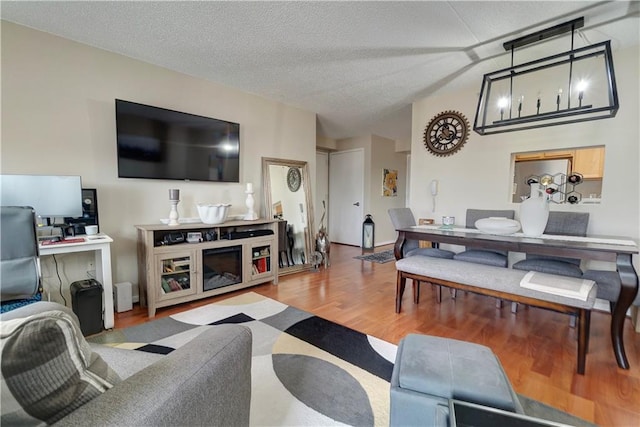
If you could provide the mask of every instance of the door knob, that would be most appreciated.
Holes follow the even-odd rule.
[[[360,206],[360,203],[358,202],[356,202],[352,205],[356,206]]]

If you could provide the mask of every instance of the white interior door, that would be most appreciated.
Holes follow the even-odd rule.
[[[332,242],[358,246],[362,243],[362,232],[364,188],[364,149],[357,149],[329,153],[329,221],[331,225],[329,236]]]

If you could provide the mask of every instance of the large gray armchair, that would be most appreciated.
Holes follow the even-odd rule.
[[[87,343],[82,336],[77,319],[71,310],[57,303],[37,302],[2,314],[1,318],[3,325],[2,367],[3,383],[9,386],[7,394],[18,396],[18,400],[30,406],[30,410],[6,412],[4,387],[2,424],[18,424],[18,417],[26,415],[55,425],[74,426],[154,426],[158,425],[187,426],[249,426],[251,390],[251,367],[252,339],[250,329],[240,325],[224,325],[212,326],[183,346],[166,356]],[[60,339],[74,349],[68,358],[56,343],[56,325],[67,323],[64,336],[75,330],[70,340]],[[6,337],[5,328],[22,321],[32,328],[25,335]],[[81,375],[76,375],[73,365],[67,370],[61,359],[71,359],[79,354],[85,357],[75,358],[77,365],[89,365]],[[91,395],[78,377],[85,379],[83,383],[102,384],[109,383],[109,387]],[[49,406],[62,400],[65,404],[69,396],[73,397],[68,405],[53,412]],[[29,365],[27,372],[23,375],[15,369]],[[45,382],[56,382],[56,387],[42,387]],[[39,336],[37,342],[30,342],[33,333]],[[39,333],[47,326],[52,333]],[[23,363],[30,358],[35,360],[31,363]],[[32,319],[39,319],[41,323],[34,323]],[[65,384],[73,381],[72,387]]]

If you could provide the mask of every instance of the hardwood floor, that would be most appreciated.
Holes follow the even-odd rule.
[[[156,317],[162,317],[250,291],[255,292],[346,326],[396,344],[408,333],[419,333],[470,341],[488,346],[497,354],[513,386],[518,392],[602,426],[640,426],[640,335],[634,332],[629,318],[624,325],[624,342],[631,369],[624,370],[617,367],[611,344],[609,331],[610,317],[607,313],[593,312],[585,376],[576,374],[577,331],[569,327],[569,316],[534,308],[519,308],[518,314],[512,314],[508,303],[498,310],[492,298],[459,292],[455,300],[443,289],[441,305],[435,302],[435,291],[428,285],[422,285],[420,305],[413,305],[410,286],[405,293],[401,313],[394,312],[396,273],[394,263],[378,264],[358,260],[353,257],[361,254],[360,248],[332,244],[331,268],[281,277],[278,285],[267,284],[232,293],[158,310]],[[145,310],[136,305],[133,311],[116,313],[115,328],[122,328],[149,321]]]

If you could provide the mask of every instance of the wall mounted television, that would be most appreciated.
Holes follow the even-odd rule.
[[[229,182],[239,182],[240,150],[240,124],[171,110],[115,99],[118,170],[118,177],[123,178],[137,178],[198,181]]]

